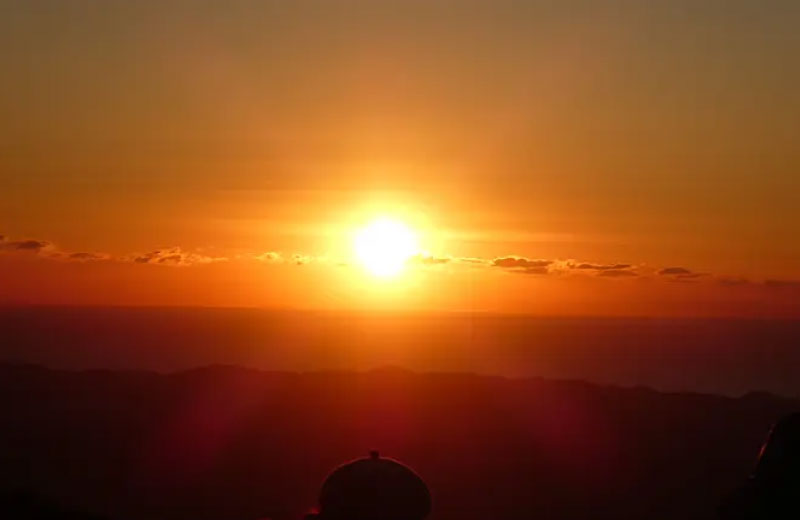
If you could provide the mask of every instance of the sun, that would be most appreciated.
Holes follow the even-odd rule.
[[[373,221],[356,234],[354,244],[355,254],[360,263],[372,274],[379,277],[386,278],[395,276],[401,272],[410,258],[419,253],[418,240],[416,235],[411,229],[401,222],[387,218],[381,218]]]

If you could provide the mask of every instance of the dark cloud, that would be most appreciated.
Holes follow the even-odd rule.
[[[182,254],[177,254],[177,253],[158,258],[158,263],[181,263],[184,258]]]
[[[681,280],[691,280],[699,278],[701,278],[709,276],[709,273],[690,272],[692,273],[690,273],[678,275],[674,279]]]
[[[631,268],[631,264],[600,264],[582,263],[575,265],[570,265],[570,267],[574,269],[585,270],[607,271],[614,270],[623,270]]]
[[[0,250],[7,251],[25,251],[37,253],[51,246],[49,242],[31,239],[12,241],[6,241],[4,238],[0,243]]]
[[[311,262],[312,258],[309,256],[297,253],[292,255],[292,263],[299,266],[301,265],[305,265]]]
[[[66,254],[66,258],[70,260],[86,262],[93,261],[108,260],[109,256],[104,254],[87,252],[75,252],[67,255]]]
[[[662,276],[669,277],[669,280],[675,282],[690,282],[697,281],[697,279],[709,276],[709,273],[696,272],[683,267],[668,267],[660,270],[658,274]]]
[[[666,267],[657,272],[658,274],[663,276],[678,275],[688,275],[692,274],[692,271],[683,267]]]
[[[156,250],[143,254],[130,257],[131,262],[142,264],[153,264],[179,266],[185,266],[197,264],[204,264],[218,262],[228,260],[224,257],[214,257],[196,253],[186,252],[177,247],[164,250]]]
[[[105,260],[110,258],[108,254],[84,252],[73,252],[61,251],[50,242],[43,240],[33,239],[29,239],[9,241],[5,236],[0,235],[0,252],[18,252],[38,254],[48,259],[74,261],[84,261]]]
[[[282,261],[283,259],[281,254],[273,251],[269,251],[255,256],[256,260],[266,263],[277,263]]]
[[[632,277],[638,275],[632,264],[621,263],[607,264],[583,262],[542,259],[531,259],[514,256],[496,258],[490,262],[492,266],[504,268],[516,273],[529,274],[548,274],[576,270],[595,274],[606,277]]]
[[[502,257],[496,258],[492,261],[492,266],[511,269],[515,269],[545,268],[551,265],[554,261],[543,259],[530,259],[522,257]]]
[[[598,276],[605,277],[633,277],[638,276],[638,273],[632,270],[628,269],[609,269],[605,270],[598,271]]]

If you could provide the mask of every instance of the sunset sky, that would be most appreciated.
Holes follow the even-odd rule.
[[[450,1],[84,1],[0,1],[0,303],[253,306],[328,309],[460,310],[544,314],[800,317],[800,2],[729,0],[646,2],[468,0]],[[376,277],[355,253],[358,234],[382,218],[398,223],[414,235],[415,248],[406,254],[401,272]]]

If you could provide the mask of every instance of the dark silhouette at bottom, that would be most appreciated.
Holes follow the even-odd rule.
[[[355,460],[338,467],[326,478],[321,490],[319,500],[319,511],[306,516],[306,520],[423,520],[431,511],[431,498],[428,488],[424,482],[413,470],[399,462],[388,458],[381,457],[377,451],[372,451],[369,457]]]
[[[753,472],[744,485],[729,496],[720,507],[720,516],[722,520],[781,519],[800,519],[800,413],[795,413],[783,418],[774,425],[762,449],[757,463]]]
[[[12,520],[107,520],[103,517],[66,506],[51,499],[32,492],[19,490],[15,491],[0,493],[0,518]]]

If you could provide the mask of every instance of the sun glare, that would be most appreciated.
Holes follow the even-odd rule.
[[[391,277],[400,273],[409,259],[419,253],[417,237],[414,232],[401,222],[386,218],[382,218],[372,222],[356,234],[354,246],[356,256],[362,265],[372,274],[379,277]]]

